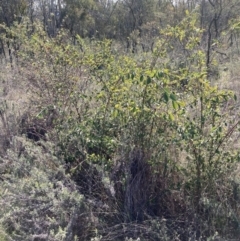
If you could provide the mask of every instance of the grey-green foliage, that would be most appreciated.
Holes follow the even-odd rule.
[[[10,240],[50,240],[54,241],[65,240],[78,240],[74,238],[76,234],[74,226],[78,220],[79,227],[84,226],[86,222],[81,223],[81,219],[84,215],[85,206],[83,204],[84,200],[82,195],[77,191],[76,186],[65,173],[60,161],[51,152],[50,142],[44,148],[24,139],[25,138],[15,137],[10,148],[5,157],[0,160],[1,171],[3,174],[1,175],[0,200],[0,223],[11,238]]]

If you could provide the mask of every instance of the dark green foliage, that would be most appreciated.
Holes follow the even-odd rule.
[[[10,26],[2,25],[1,44],[15,49],[11,59],[11,67],[3,63],[2,83],[4,90],[1,96],[7,99],[0,112],[1,138],[0,166],[1,198],[0,239],[21,240],[137,240],[214,240],[219,237],[236,238],[239,234],[239,176],[237,172],[239,157],[238,147],[239,123],[237,112],[237,95],[231,91],[221,89],[212,83],[210,62],[218,65],[221,61],[204,47],[205,31],[200,24],[199,9],[194,2],[188,6],[183,2],[172,6],[166,1],[121,1],[109,4],[93,1],[65,1],[66,5],[60,5],[64,25],[69,31],[61,29],[55,32],[52,23],[25,19],[20,22],[12,22]],[[127,55],[116,40],[101,39],[104,35],[111,36],[110,31],[116,31],[113,38],[126,40],[131,49]],[[166,17],[166,10],[160,13],[164,23],[159,30],[157,13],[154,9],[163,5],[174,14],[173,19]],[[144,50],[139,54],[141,42],[153,38],[150,52]],[[8,103],[17,102],[22,96],[25,100],[18,105],[19,112],[8,107]],[[228,31],[237,34],[239,23],[235,19]],[[105,13],[104,18],[109,20],[105,27],[101,22],[93,22],[100,19],[101,13]],[[224,38],[221,32],[214,40]],[[102,33],[94,34],[98,29],[103,28]],[[107,19],[107,9],[112,11]],[[83,39],[87,36],[100,38]],[[47,4],[45,10],[51,11]],[[14,99],[11,94],[14,90]]]

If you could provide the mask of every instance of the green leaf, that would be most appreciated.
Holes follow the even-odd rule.
[[[150,84],[152,80],[148,75],[147,80],[147,84]]]
[[[158,72],[158,77],[160,78],[164,77],[164,73],[162,72]]]
[[[166,102],[170,101],[169,100],[169,96],[168,92],[165,91],[163,94],[163,97]]]
[[[178,109],[179,106],[177,102],[176,101],[172,101],[172,105],[175,110]]]
[[[237,97],[235,93],[234,96],[234,100],[237,101]]]
[[[173,99],[171,100],[176,101],[177,99],[176,94],[175,96],[172,92],[170,95],[170,99]]]
[[[142,82],[144,78],[144,76],[142,74],[140,77],[140,81]]]
[[[135,76],[135,72],[134,71],[131,75],[131,79],[133,80]]]
[[[174,121],[174,117],[171,112],[170,114],[169,112],[169,119],[172,121]]]

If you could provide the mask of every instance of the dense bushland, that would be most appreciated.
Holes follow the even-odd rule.
[[[27,18],[1,25],[1,41],[4,51],[1,68],[0,155],[0,196],[0,240],[189,240],[210,240],[239,238],[240,207],[239,202],[239,153],[238,149],[239,123],[237,93],[222,87],[221,74],[225,73],[229,79],[233,73],[221,69],[222,59],[209,44],[219,45],[218,52],[228,44],[227,36],[237,36],[239,27],[237,19],[227,22],[225,32],[215,29],[219,35],[214,37],[208,36],[199,19],[198,11],[189,12],[179,3],[179,15],[183,8],[184,16],[176,23],[162,26],[160,30],[156,28],[149,13],[141,19],[139,14],[138,24],[144,29],[142,21],[150,24],[145,28],[147,34],[140,36],[139,29],[132,29],[133,25],[124,25],[124,31],[131,34],[125,39],[131,42],[133,51],[124,52],[121,39],[88,38],[77,28],[73,12],[66,17],[65,23],[69,31],[61,27],[53,34],[45,23]],[[154,28],[154,42],[147,51],[140,51],[138,40],[149,39],[147,35]],[[77,12],[84,18],[85,27],[90,23],[90,11]],[[68,10],[73,10],[69,0]]]

